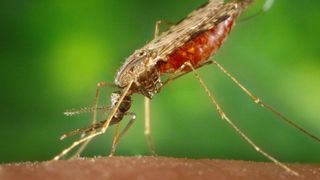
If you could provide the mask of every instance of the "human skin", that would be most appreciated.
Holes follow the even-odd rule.
[[[246,161],[224,160],[200,159],[175,158],[163,157],[150,157],[137,156],[133,157],[81,158],[82,159],[38,162],[31,162],[4,164],[0,165],[0,179],[10,180],[19,179],[28,179],[39,180],[37,179],[57,180],[78,179],[76,180],[89,179],[118,179],[116,180],[128,179],[132,180],[139,179],[151,179],[155,180],[160,179],[182,179],[186,180],[207,179],[217,179],[221,180],[226,179],[257,179],[261,180],[268,179],[304,179],[313,180],[320,179],[320,164],[288,164],[288,166],[298,172],[301,176],[297,177],[292,175],[273,163],[252,162]]]

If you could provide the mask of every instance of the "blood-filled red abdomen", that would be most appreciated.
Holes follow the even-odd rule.
[[[228,35],[233,25],[235,17],[231,16],[217,25],[213,28],[207,31],[200,33],[196,36],[191,39],[182,46],[178,48],[168,55],[167,61],[161,61],[158,63],[158,67],[161,73],[170,73],[174,72],[181,67],[184,63],[188,61],[195,67],[196,67],[202,64],[212,55],[218,50]],[[184,70],[188,72],[189,68],[186,68]]]

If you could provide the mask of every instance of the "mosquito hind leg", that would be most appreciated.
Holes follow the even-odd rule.
[[[190,62],[186,62],[183,66],[187,66],[191,68],[192,71],[196,78],[204,89],[209,97],[216,108],[221,117],[221,119],[225,121],[231,128],[235,130],[235,132],[239,134],[244,140],[258,152],[262,155],[270,160],[287,171],[289,173],[296,176],[300,176],[298,175],[300,174],[290,168],[286,165],[282,163],[266,152],[253,142],[236,124],[231,120],[229,118],[222,109],[216,100],[213,94],[213,93],[210,92],[207,86],[202,79],[196,70],[192,65]]]
[[[109,156],[110,157],[114,156],[114,153],[115,155],[117,145],[121,139],[125,134],[131,126],[132,126],[136,119],[136,117],[135,113],[130,112],[126,112],[128,113],[125,113],[125,115],[130,116],[129,122],[127,123],[126,127],[122,130],[120,134],[117,132],[119,132],[120,122],[118,124],[116,128],[115,136],[114,136],[112,148],[111,152]]]
[[[281,118],[280,119],[284,121],[290,125],[301,131],[301,132],[319,142],[320,142],[320,138],[312,134],[306,130],[302,127],[295,123],[290,119],[285,116],[281,113],[279,112],[271,106],[263,101],[252,93],[245,87],[220,64],[216,61],[213,61],[214,66],[215,65],[228,77],[237,85],[239,86],[241,90],[242,90],[251,98],[253,102],[267,109],[277,116]]]
[[[99,131],[92,132],[92,133],[76,141],[71,145],[65,149],[59,154],[56,156],[55,156],[53,160],[58,160],[65,156],[68,153],[73,149],[78,146],[92,139],[97,136],[105,133],[108,128],[113,117],[116,113],[120,105],[127,94],[132,85],[134,81],[131,81],[124,90],[123,90],[118,102],[117,102],[106,121],[105,122],[102,127]]]
[[[182,69],[183,71],[183,67],[182,65],[179,69],[170,76],[163,82],[161,87],[160,89],[161,91],[161,88],[173,81],[193,71],[187,71],[183,72]],[[209,65],[213,63],[213,61],[209,60],[211,61],[208,61],[195,68],[196,69],[198,69],[204,66]]]

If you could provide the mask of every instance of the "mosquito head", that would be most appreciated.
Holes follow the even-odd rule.
[[[148,57],[149,51],[148,51],[144,49],[140,49],[140,50],[135,51],[133,55],[131,55],[135,58],[140,59],[146,59],[144,58]]]

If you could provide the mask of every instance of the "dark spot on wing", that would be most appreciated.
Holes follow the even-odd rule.
[[[218,17],[215,23],[215,25],[216,25],[224,21],[230,17],[230,15],[225,15]]]
[[[200,31],[195,31],[192,35],[191,33],[190,39],[192,39],[198,36],[207,31],[208,30],[202,30]]]
[[[214,22],[214,26],[218,25],[219,24],[224,21],[230,17],[230,15],[225,15],[218,17],[216,21]],[[198,36],[207,31],[209,30],[207,29],[201,29],[203,30],[193,32],[193,34],[191,34],[189,40],[190,40]]]

